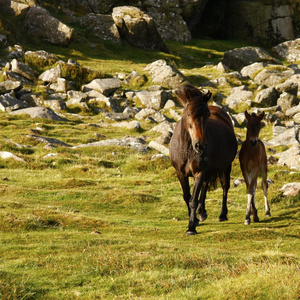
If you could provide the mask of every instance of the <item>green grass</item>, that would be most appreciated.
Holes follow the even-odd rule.
[[[229,222],[219,223],[217,219],[221,208],[221,187],[207,194],[208,219],[197,228],[199,235],[187,238],[185,234],[188,224],[187,209],[182,198],[179,183],[168,160],[151,161],[152,151],[147,154],[140,154],[128,149],[117,147],[72,149],[61,147],[50,150],[23,136],[37,126],[36,121],[25,117],[11,117],[1,112],[1,123],[0,150],[8,150],[25,159],[26,163],[0,160],[0,296],[4,299],[296,299],[299,295],[299,197],[283,198],[279,190],[284,183],[296,181],[299,175],[283,167],[270,166],[269,176],[274,182],[269,189],[272,218],[266,218],[263,213],[263,192],[258,188],[256,201],[261,222],[245,226],[246,195],[245,186],[231,187],[228,200]],[[40,120],[38,126],[43,128],[43,135],[57,138],[72,145],[86,142],[97,133],[104,134],[103,138],[122,137],[122,132],[87,125],[97,121],[98,116],[86,116],[79,123],[75,120],[68,124]],[[235,159],[232,174],[232,180],[243,177]],[[27,151],[17,148],[14,143],[27,145]],[[47,159],[43,157],[51,152],[57,155]],[[262,128],[262,134],[268,134],[268,128]],[[243,138],[246,131],[239,130]]]
[[[80,118],[68,115],[69,123],[31,119],[27,116],[13,116],[0,112],[0,151],[9,151],[24,159],[26,163],[0,159],[0,299],[275,299],[296,299],[300,297],[299,252],[299,195],[294,197],[283,197],[280,189],[285,183],[299,181],[299,173],[276,165],[269,165],[269,177],[274,183],[269,186],[269,196],[272,218],[264,217],[263,196],[259,181],[256,199],[260,222],[245,226],[244,222],[247,198],[245,185],[234,187],[232,182],[228,197],[229,221],[222,223],[217,222],[221,207],[222,191],[220,187],[208,192],[206,206],[209,218],[197,228],[199,235],[191,237],[185,235],[188,223],[187,209],[182,197],[182,191],[169,160],[160,159],[153,161],[151,157],[156,151],[143,154],[122,147],[88,148],[77,148],[57,147],[51,150],[45,148],[45,144],[36,142],[28,137],[36,127],[42,128],[41,135],[58,139],[72,146],[109,138],[120,138],[128,135],[137,137],[144,136],[148,142],[159,135],[150,131],[152,124],[141,122],[141,130],[133,131],[117,128],[89,126],[93,124],[101,124],[102,115],[83,111]],[[22,17],[16,18],[1,16],[5,26],[0,30],[7,35],[12,45],[22,37],[25,50],[47,50],[65,61],[70,58],[103,74],[114,75],[118,72],[130,73],[134,70],[145,76],[145,66],[155,60],[164,59],[182,71],[193,84],[197,85],[220,75],[213,66],[205,66],[208,62],[216,64],[222,59],[225,50],[247,45],[241,41],[194,40],[188,43],[167,42],[171,54],[143,51],[127,45],[121,46],[86,37],[83,28],[78,28],[78,39],[71,42],[70,46],[63,48],[43,43],[34,37],[30,37],[20,24]],[[243,178],[236,158],[231,175],[232,180]],[[271,139],[272,134],[271,124],[261,130],[261,138]],[[235,129],[241,140],[245,139],[245,129]],[[229,93],[230,86],[212,92]],[[49,158],[44,157],[51,152],[56,155]],[[50,66],[38,66],[40,71]],[[149,81],[140,88],[153,84]],[[38,86],[33,88],[41,94]]]

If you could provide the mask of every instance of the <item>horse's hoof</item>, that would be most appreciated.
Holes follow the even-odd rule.
[[[250,219],[245,219],[244,224],[246,225],[250,225]]]
[[[199,214],[198,217],[201,222],[204,222],[207,218],[207,214],[206,213],[204,214]]]
[[[219,220],[219,222],[228,221],[228,219],[225,215],[225,217],[221,217],[220,215]]]
[[[186,236],[190,236],[197,235],[196,229],[195,231],[189,230],[186,232]]]
[[[259,222],[259,218],[260,217],[256,216],[253,218],[253,222]]]
[[[267,212],[266,215],[266,217],[271,217],[271,213],[269,212]]]

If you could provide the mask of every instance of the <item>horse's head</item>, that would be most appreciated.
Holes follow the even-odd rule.
[[[254,146],[257,144],[259,134],[261,127],[261,122],[264,117],[265,113],[263,111],[261,114],[257,115],[254,113],[253,113],[250,115],[246,110],[245,112],[245,116],[247,120],[247,139],[249,139],[251,144]]]
[[[181,102],[185,107],[182,116],[185,127],[190,136],[192,142],[192,146],[195,151],[199,153],[203,152],[207,144],[205,132],[205,127],[207,120],[210,116],[210,112],[207,103],[211,96],[211,93],[209,92],[205,94],[193,86],[188,85],[180,89],[178,93],[178,97]]]

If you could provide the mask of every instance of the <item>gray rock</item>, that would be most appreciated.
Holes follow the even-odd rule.
[[[103,113],[103,115],[105,118],[117,121],[121,121],[128,120],[130,119],[130,115],[125,113]]]
[[[124,147],[131,148],[139,152],[148,152],[148,146],[143,143],[145,142],[138,138],[128,137],[126,137],[122,139],[109,139],[91,143],[87,144],[84,144],[72,147],[73,148],[75,149],[83,147],[94,147],[113,146],[119,146]]]
[[[177,123],[171,123],[167,121],[164,122],[152,128],[150,131],[153,131],[158,132],[164,135],[173,134],[176,124]]]
[[[45,71],[39,77],[39,79],[45,82],[54,83],[58,81],[56,80],[62,76],[61,69],[60,65],[55,66],[55,67]]]
[[[248,105],[249,107],[251,106],[251,102],[254,95],[253,96],[253,92],[246,90],[242,90],[233,88],[232,91],[231,95],[228,97],[227,98],[225,102],[228,106],[229,108],[234,109],[239,105],[243,103],[244,104]]]
[[[41,143],[45,143],[51,146],[57,146],[70,147],[70,145],[59,140],[54,138],[50,138],[37,135],[27,135],[28,138],[33,139]]]
[[[130,6],[122,6],[113,8],[112,17],[119,30],[121,37],[126,39],[128,42],[134,46],[140,47],[144,49],[167,52],[168,54],[169,50],[163,41],[157,29],[156,25],[154,21],[150,16],[146,14],[136,7]]]
[[[280,44],[272,48],[272,51],[274,54],[282,59],[286,60],[289,62],[299,61],[300,59],[300,38],[297,38],[299,39],[287,41]]]
[[[179,121],[181,118],[181,114],[180,114],[176,111],[172,109],[170,109],[170,115],[174,120]]]
[[[168,93],[163,90],[155,91],[151,91],[143,90],[141,91],[136,91],[135,93],[135,97],[139,99],[144,107],[151,108],[158,110],[162,108],[168,99],[169,95]]]
[[[67,92],[67,95],[69,99],[79,99],[81,101],[85,101],[83,102],[87,101],[88,97],[88,95],[80,91],[72,90],[71,90]]]
[[[114,43],[121,44],[121,40],[119,32],[117,27],[113,20],[112,16],[111,15],[107,15],[90,13],[80,18],[79,17],[79,21],[80,25],[84,26],[89,34],[91,34],[91,33],[96,37],[100,39],[106,40]]]
[[[300,124],[300,112],[299,112],[293,116],[293,119],[296,124]]]
[[[116,127],[123,128],[131,130],[139,130],[141,127],[140,123],[137,121],[131,121],[129,122],[125,121],[121,121],[123,122],[113,123],[103,123],[102,122],[101,127]]]
[[[254,74],[263,69],[266,65],[266,63],[261,62],[258,62],[251,64],[244,67],[240,71],[243,77],[247,77],[252,78]]]
[[[45,66],[52,65],[59,61],[58,57],[51,53],[49,53],[43,50],[38,50],[40,51],[26,51],[25,54],[25,61],[39,61],[40,63],[40,65]]]
[[[297,96],[284,92],[280,95],[280,96],[277,101],[277,106],[278,104],[281,108],[283,112],[284,112],[291,108],[291,107],[299,104],[299,100],[297,97]]]
[[[169,156],[169,149],[165,146],[155,141],[151,141],[149,144],[149,147],[154,149],[159,152],[167,156]]]
[[[13,159],[17,161],[24,162],[25,162],[25,160],[17,156],[10,152],[6,151],[0,151],[0,158],[5,159]]]
[[[277,64],[281,64],[281,62],[272,57],[269,53],[261,48],[248,46],[248,47],[237,48],[232,50],[226,51],[224,54],[223,63],[229,67],[231,69],[238,70],[238,71],[242,69],[243,67],[247,66],[256,62],[260,62]]]
[[[170,65],[164,60],[158,60],[148,65],[145,69],[145,71],[148,71],[153,83],[158,84],[167,88],[174,89],[175,89],[182,85],[189,83],[186,77],[180,72],[177,69]]]
[[[224,76],[218,78],[216,78],[209,81],[205,83],[204,82],[204,86],[220,87],[220,86],[229,85],[229,83],[228,79]]]
[[[277,93],[281,93],[285,92],[295,96],[297,96],[298,92],[298,84],[294,82],[293,81],[288,79],[283,83],[275,86],[275,89],[279,92]]]
[[[124,83],[128,85],[142,85],[146,81],[144,76],[140,75],[138,72],[134,71],[131,73],[124,79]]]
[[[34,78],[34,72],[32,68],[25,64],[15,59],[13,59],[11,63],[11,68],[12,72],[16,73],[30,80],[33,80]]]
[[[0,82],[0,94],[4,94],[13,91],[15,91],[22,88],[22,82],[18,81],[6,80],[7,81]]]
[[[300,171],[300,146],[297,142],[297,144],[295,144],[288,150],[280,154],[280,158],[278,162],[278,164],[282,165],[286,165],[290,168]]]
[[[288,183],[283,186],[280,190],[282,191],[284,196],[289,197],[298,195],[300,192],[300,182],[291,182],[293,183]]]
[[[30,34],[36,35],[53,44],[64,45],[68,45],[70,42],[74,32],[74,30],[50,15],[50,14],[47,10],[39,6],[35,6],[30,8],[26,14],[25,19],[25,25],[28,30]]]
[[[66,110],[67,106],[63,101],[55,99],[51,100],[44,100],[44,106],[48,107],[55,111]]]
[[[9,111],[9,112],[23,108],[27,107],[26,103],[25,103],[20,100],[16,98],[14,92],[10,92],[12,93],[7,93],[3,95],[0,95],[0,110],[4,111]]]
[[[70,99],[65,103],[67,107],[71,107],[78,106],[84,108],[82,107],[87,107],[87,106],[86,102],[84,98],[74,98]]]
[[[188,3],[181,4],[178,0],[164,1],[159,1],[151,0],[145,2],[146,6],[145,8],[147,12],[155,21],[158,30],[163,40],[175,40],[183,43],[187,42],[191,40],[191,34],[187,24],[184,20],[188,20],[183,17],[182,12],[181,5],[188,5]]]
[[[291,117],[300,112],[300,104],[296,105],[298,106],[294,106],[287,110],[286,109],[285,115],[289,117]]]
[[[286,127],[282,126],[273,126],[273,135],[276,136],[277,136],[284,133],[288,130]]]
[[[259,85],[264,85],[268,87],[270,87],[278,84],[283,81],[288,79],[290,76],[294,75],[294,71],[291,69],[285,70],[287,71],[282,71],[271,69],[264,69],[256,75],[254,79],[254,82]]]
[[[238,113],[240,114],[235,114],[231,115],[235,127],[240,127],[246,125],[246,121],[245,114],[243,113]]]
[[[135,116],[135,118],[138,120],[142,120],[153,114],[155,114],[157,111],[155,109],[151,108],[147,108],[140,110]]]
[[[254,100],[255,103],[259,103],[265,106],[272,106],[276,105],[279,95],[274,87],[268,87],[270,88],[264,89],[257,94]]]
[[[216,70],[219,72],[223,73],[227,73],[229,70],[229,68],[221,62],[220,61],[216,67]]]
[[[42,101],[40,97],[36,94],[34,93],[29,93],[22,96],[21,96],[20,100],[27,104],[27,106],[31,107],[40,106],[42,105]]]
[[[281,134],[278,135],[278,136],[271,140],[267,143],[268,145],[277,146],[289,146],[295,144],[297,144],[299,139],[299,128],[296,126],[292,128],[285,131]]]
[[[42,107],[34,107],[30,108],[20,109],[18,110],[10,113],[13,114],[26,114],[30,115],[31,118],[37,118],[48,119],[56,121],[67,121],[66,119],[59,116],[55,113],[50,108]]]
[[[50,88],[56,92],[61,93],[67,93],[68,85],[68,83],[66,79],[62,78],[57,78],[57,82],[51,84],[50,87]]]
[[[164,105],[164,109],[168,109],[176,107],[176,103],[172,100],[168,99],[170,100],[167,100],[166,104]]]
[[[34,0],[32,1],[17,1],[19,0],[13,1],[14,0],[10,1],[10,7],[14,14],[16,15],[20,15],[26,13],[31,6],[35,6],[36,4]]]
[[[106,96],[109,96],[113,94],[117,89],[121,88],[121,80],[118,78],[107,78],[105,79],[95,79],[88,84],[84,85],[82,88],[83,92],[87,92],[91,90],[95,90],[101,93]]]

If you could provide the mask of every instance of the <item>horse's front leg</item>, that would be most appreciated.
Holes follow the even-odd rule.
[[[196,211],[198,204],[198,199],[199,195],[203,182],[203,175],[202,173],[198,173],[198,174],[194,176],[194,180],[193,193],[189,201],[190,215],[189,225],[188,228],[187,233],[186,231],[187,236],[197,234],[196,229],[198,219],[196,217]]]
[[[208,187],[208,181],[204,181],[202,187],[200,196],[199,203],[197,210],[197,213],[198,217],[201,222],[205,221],[207,218],[207,213],[205,207],[205,203],[206,195]]]

